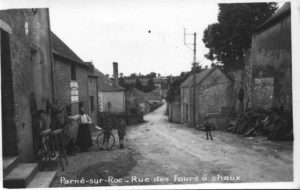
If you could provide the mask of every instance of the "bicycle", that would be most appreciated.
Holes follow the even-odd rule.
[[[96,130],[100,131],[100,132],[97,136],[96,141],[97,145],[99,148],[100,149],[104,149],[106,147],[107,150],[111,149],[115,144],[115,138],[112,132],[113,131],[106,131],[99,127],[100,126],[95,126]],[[107,139],[103,138],[105,137],[106,134]],[[107,135],[106,133],[108,133],[108,137]]]

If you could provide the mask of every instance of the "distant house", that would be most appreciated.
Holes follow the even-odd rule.
[[[98,79],[98,91],[99,111],[102,112],[107,112],[116,113],[125,112],[125,89],[119,86],[118,81],[118,63],[114,62],[113,64],[114,74],[114,81],[112,81],[102,73],[98,70],[96,70],[96,74],[99,76]]]
[[[149,108],[150,109],[147,97],[147,94],[133,87],[130,87],[126,92],[126,109],[131,113],[137,112],[136,113],[140,112],[145,113],[149,112]]]
[[[196,79],[195,85],[196,91],[196,100],[193,93],[194,88],[193,83],[193,75],[187,78],[180,86],[181,90],[180,94],[181,110],[181,122],[191,124],[193,123],[193,114],[195,117],[195,121],[198,123],[204,122],[203,121],[205,114],[210,113],[217,113],[224,112],[225,109],[230,112],[230,108],[232,105],[232,93],[233,83],[224,72],[223,72],[217,67],[213,67],[215,68],[206,69],[195,75]],[[195,114],[194,114],[193,109],[193,105],[195,105]]]
[[[124,78],[124,82],[128,84],[135,84],[135,82],[138,77],[134,77],[136,78]],[[150,79],[147,78],[139,78],[139,82],[140,81],[142,85],[146,86],[148,84],[148,80]]]
[[[274,15],[256,29],[252,36],[252,43],[250,51],[246,59],[246,72],[245,80],[246,92],[245,105],[248,101],[250,107],[261,107],[266,109],[277,108],[286,111],[292,111],[292,69],[291,46],[291,12],[290,3],[285,3],[281,8],[274,13]]]
[[[54,68],[56,87],[55,91],[56,91],[55,97],[59,104],[66,105],[66,109],[67,115],[73,115],[79,113],[79,109],[82,105],[87,113],[89,113],[89,100],[88,81],[88,77],[90,65],[81,60],[63,41],[52,32],[51,35],[53,56],[54,60]]]
[[[148,102],[151,104],[152,103],[162,103],[163,93],[161,88],[160,86],[156,88],[152,91],[148,93],[147,94],[148,98]]]
[[[149,82],[150,78],[141,78],[135,77],[137,78],[124,78],[124,82],[128,84],[135,84],[136,79],[138,78],[142,85],[146,86],[147,84],[148,86],[148,80]],[[157,77],[153,78],[153,80],[154,86],[159,87],[160,87],[167,83],[167,78],[165,77]]]

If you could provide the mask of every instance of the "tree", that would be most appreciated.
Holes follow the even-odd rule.
[[[171,83],[166,95],[166,100],[169,102],[173,102],[176,96],[180,96],[180,86],[191,74],[191,72],[182,72],[178,78]]]
[[[143,90],[143,86],[140,80],[138,79],[140,78],[136,78],[135,82],[135,86],[134,84],[135,88],[136,88],[140,90]]]
[[[122,76],[121,78],[120,76],[119,81],[119,85],[125,88],[126,88],[127,84]]]
[[[155,89],[155,87],[154,83],[153,78],[151,78],[148,80],[147,87],[145,90],[148,92],[150,92]]]
[[[203,36],[203,41],[205,45],[209,50],[208,54],[205,55],[207,59],[214,61],[214,64],[222,64],[225,69],[243,66],[243,59],[247,51],[251,45],[251,38],[253,30],[257,28],[261,24],[265,21],[276,11],[277,7],[277,3],[235,3],[231,4],[219,4],[218,23],[210,24],[205,30]]]
[[[151,72],[145,76],[148,76],[146,77],[152,78],[156,78],[156,74],[157,75],[155,72]]]
[[[129,75],[131,76],[129,77],[133,78],[137,77],[137,74],[135,73],[133,73]]]

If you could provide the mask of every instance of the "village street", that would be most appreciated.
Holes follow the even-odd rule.
[[[210,141],[206,140],[205,133],[179,124],[169,123],[164,113],[167,105],[163,105],[162,107],[144,117],[146,122],[138,125],[130,126],[127,132],[127,136],[125,142],[126,149],[119,149],[116,147],[109,151],[100,151],[95,147],[90,152],[80,153],[73,157],[69,157],[70,163],[65,172],[59,171],[54,186],[126,185],[167,184],[192,183],[217,182],[258,182],[289,181],[293,180],[292,142],[272,142],[260,137],[246,138],[234,134],[218,131],[213,132],[214,140]],[[86,184],[75,184],[63,179],[82,179],[83,176],[85,180]],[[104,179],[100,184],[97,180],[101,178]],[[92,178],[95,181],[88,183]]]

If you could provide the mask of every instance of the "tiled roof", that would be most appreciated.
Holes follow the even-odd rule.
[[[114,86],[112,81],[108,78],[101,72],[97,69],[95,67],[95,74],[98,75],[98,87],[99,91],[122,91],[125,89],[119,86]]]
[[[286,15],[290,14],[291,9],[290,4],[288,1],[287,3],[283,4],[272,16],[259,26],[255,29],[255,31],[259,31],[264,28],[270,25],[272,25],[272,23],[276,23],[276,21],[282,17],[284,17]]]
[[[127,90],[126,95],[127,93],[127,98],[130,99],[134,99],[138,101],[139,102],[145,102],[147,99],[147,94],[141,91],[134,87],[131,87]]]
[[[84,61],[71,50],[61,39],[52,32],[51,33],[52,51],[56,54],[70,60],[83,65],[85,66],[89,66]]]
[[[206,69],[202,71],[201,72],[196,74],[196,84],[200,84],[212,71],[216,69],[216,67],[214,68]],[[193,84],[193,75],[189,76],[180,86],[181,87],[191,87]]]

